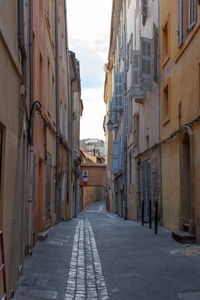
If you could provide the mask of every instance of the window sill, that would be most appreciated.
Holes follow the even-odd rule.
[[[168,62],[170,58],[169,53],[165,58],[164,60],[163,58],[162,67],[163,68],[164,68]]]
[[[170,120],[170,118],[168,114],[167,116],[165,116],[162,122],[162,125],[165,126]]]

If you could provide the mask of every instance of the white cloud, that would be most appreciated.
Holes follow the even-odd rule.
[[[67,0],[68,27],[69,43],[69,48],[76,53],[76,57],[80,62],[82,89],[82,96],[84,107],[83,116],[81,122],[81,138],[95,137],[104,139],[103,124],[103,120],[105,113],[105,106],[103,97],[104,87],[104,81],[105,75],[103,69],[103,65],[107,60],[109,40],[111,11],[112,0]]]

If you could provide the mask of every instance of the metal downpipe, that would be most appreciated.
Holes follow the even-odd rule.
[[[158,91],[159,95],[158,99],[159,113],[159,125],[158,123],[159,129],[159,156],[160,180],[160,212],[159,212],[161,224],[162,224],[163,220],[163,208],[162,189],[162,147],[161,138],[162,140],[161,133],[161,72],[160,68],[161,56],[160,58],[161,53],[160,36],[160,0],[158,0],[158,67],[159,65],[158,72]]]
[[[123,125],[124,145],[124,156],[123,175],[123,179],[124,191],[123,195],[124,209],[124,219],[127,220],[128,216],[127,197],[127,145],[126,126],[126,112],[125,114],[126,107],[127,87],[126,68],[126,0],[124,0],[123,3],[123,34],[123,49],[124,69],[124,102],[123,109],[124,107]]]
[[[58,50],[59,52],[58,29],[58,0],[55,0],[55,51],[56,55],[55,68],[55,78],[56,98],[56,146],[56,172],[55,191],[56,209],[56,213],[57,221],[61,220],[60,219],[60,209],[59,200],[60,202],[59,195],[59,159],[60,161],[59,148],[60,143],[59,139],[60,133],[59,124],[59,55]]]

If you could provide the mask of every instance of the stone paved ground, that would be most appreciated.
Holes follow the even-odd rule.
[[[170,232],[159,227],[159,234],[155,235],[147,226],[141,227],[140,223],[130,221],[126,221],[106,212],[104,203],[99,202],[90,206],[75,219],[70,222],[63,222],[50,231],[47,240],[37,243],[32,256],[26,258],[18,288],[14,300],[25,300],[56,299],[69,300],[74,299],[109,300],[200,300],[200,254],[197,246],[184,246],[172,240]]]

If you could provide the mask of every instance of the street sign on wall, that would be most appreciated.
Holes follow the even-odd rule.
[[[83,170],[83,185],[86,186],[87,186],[88,182],[88,170]]]

